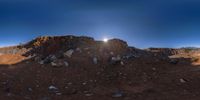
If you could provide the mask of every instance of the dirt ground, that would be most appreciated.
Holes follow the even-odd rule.
[[[75,56],[70,59],[62,59],[69,61],[70,66],[66,67],[61,67],[57,68],[53,67],[49,64],[45,65],[40,64],[32,60],[27,60],[20,62],[24,58],[18,55],[1,55],[0,78],[0,100],[81,100],[147,100],[200,100],[200,66],[197,64],[193,65],[189,57],[182,58],[178,55],[176,59],[180,60],[178,64],[172,64],[164,60],[160,60],[156,58],[146,58],[144,57],[131,59],[126,61],[124,65],[119,64],[117,65],[104,64],[98,63],[96,66],[92,63],[90,58],[78,56]],[[48,88],[53,85],[56,89],[52,91]]]
[[[155,54],[149,51],[140,50],[132,47],[127,47],[126,42],[115,39],[104,43],[100,41],[95,41],[91,38],[86,37],[62,36],[55,37],[39,37],[32,41],[21,50],[21,45],[20,47],[1,49],[5,54],[0,54],[0,100],[200,100],[200,63],[199,59],[200,57],[198,53],[180,53],[175,49],[154,49],[157,50]],[[175,54],[177,55],[166,56],[166,54]],[[55,61],[50,61],[49,59],[53,59]],[[26,50],[27,47],[30,51],[30,52]],[[25,55],[21,54],[25,52]]]

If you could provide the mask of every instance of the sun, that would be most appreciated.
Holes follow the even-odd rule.
[[[106,38],[103,39],[104,42],[108,42],[108,39]]]

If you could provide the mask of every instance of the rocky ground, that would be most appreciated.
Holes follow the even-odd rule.
[[[157,48],[153,48],[142,50],[133,47],[129,47],[126,42],[118,39],[109,40],[108,42],[96,41],[92,38],[88,37],[64,36],[57,36],[53,37],[39,37],[26,44],[7,48],[0,48],[0,100],[81,100],[156,100],[200,100],[200,77],[199,54],[198,50],[177,49]]]

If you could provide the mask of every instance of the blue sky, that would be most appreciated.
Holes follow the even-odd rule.
[[[66,35],[70,34],[77,35],[85,35],[93,37],[96,39],[111,38],[119,38],[127,41],[129,45],[141,48],[154,47],[172,47],[195,46],[200,46],[200,1],[196,0],[0,0],[0,41],[1,39],[0,46],[11,45],[22,43],[26,42],[38,36],[45,35]]]

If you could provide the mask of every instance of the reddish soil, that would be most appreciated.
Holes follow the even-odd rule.
[[[107,57],[104,57],[102,53],[98,57],[98,63],[94,64],[92,60],[93,56],[86,49],[81,52],[75,51],[71,58],[66,57],[59,59],[62,61],[67,61],[69,64],[69,66],[54,67],[50,64],[39,64],[34,58],[28,59],[19,55],[0,55],[0,100],[200,100],[200,66],[197,65],[199,64],[193,65],[194,61],[192,59],[193,55],[186,57],[178,55],[173,56],[174,61],[175,60],[179,62],[175,64],[169,62],[169,59],[164,59],[159,56],[142,56],[125,60],[123,60],[124,65],[119,63],[113,64],[108,63]],[[57,88],[56,91],[49,90],[49,86],[53,86]],[[121,95],[117,97],[113,95],[120,90]]]

